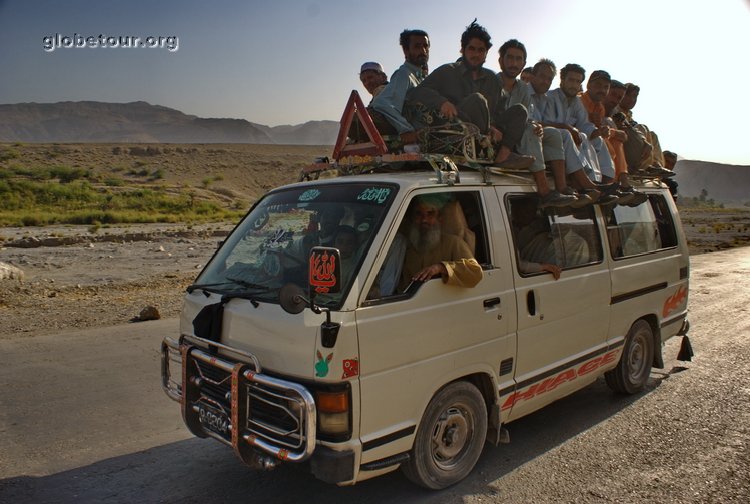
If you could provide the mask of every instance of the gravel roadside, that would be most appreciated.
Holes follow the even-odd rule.
[[[0,261],[20,268],[25,276],[22,282],[17,279],[0,280],[0,311],[3,323],[0,329],[0,339],[26,333],[43,333],[66,329],[115,325],[135,320],[146,306],[155,306],[162,317],[176,317],[181,307],[184,290],[192,282],[216,249],[218,243],[233,227],[222,224],[190,227],[182,226],[146,225],[107,229],[94,235],[79,227],[45,228],[42,233],[30,234],[26,228],[3,228],[0,232],[5,245],[0,248]]]

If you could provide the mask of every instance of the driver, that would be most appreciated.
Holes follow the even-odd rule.
[[[311,222],[313,230],[305,232],[301,239],[291,242],[287,250],[288,255],[306,264],[308,254],[313,246],[323,246],[330,247],[334,246],[335,234],[341,220],[346,212],[343,206],[338,205],[328,205],[318,212],[316,221]]]
[[[402,293],[412,281],[424,282],[439,274],[445,284],[469,288],[477,285],[483,276],[482,268],[474,258],[469,246],[459,237],[441,232],[440,212],[448,199],[442,194],[429,194],[416,197],[412,203],[410,214],[412,221],[408,234],[407,245],[399,289]]]

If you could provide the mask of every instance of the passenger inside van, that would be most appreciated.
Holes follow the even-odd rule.
[[[334,247],[339,250],[341,261],[341,267],[342,285],[347,285],[357,261],[359,254],[357,253],[358,245],[358,238],[356,230],[353,227],[345,225],[339,225],[336,231],[334,241]]]
[[[522,273],[534,273],[547,272],[552,274],[555,280],[559,279],[561,271],[560,266],[554,264],[554,249],[548,221],[537,212],[538,205],[536,198],[530,197],[511,199],[511,216],[519,261],[519,268]],[[548,252],[552,251],[551,258]]]
[[[413,281],[427,281],[439,274],[445,284],[466,287],[474,287],[482,278],[482,268],[476,260],[468,243],[458,236],[443,232],[441,220],[441,212],[446,205],[448,198],[446,194],[428,194],[417,196],[411,203],[409,213],[411,224],[409,228],[404,264],[399,287],[402,291]]]
[[[367,296],[368,300],[382,298],[403,293],[413,281],[426,281],[439,273],[447,284],[472,287],[482,278],[481,267],[476,258],[487,261],[486,241],[480,231],[473,230],[467,220],[463,205],[470,205],[473,215],[479,213],[475,193],[464,192],[451,195],[443,193],[418,196],[411,202],[410,207],[388,251],[384,262]],[[415,275],[431,267],[440,268],[441,272],[436,272],[424,279],[412,280]],[[430,219],[435,218],[430,224],[416,215],[418,207],[430,214]],[[475,227],[481,231],[481,222],[476,222]],[[450,273],[442,273],[442,266]]]
[[[598,253],[592,253],[594,242],[593,235],[589,241],[580,234],[591,230],[595,236],[589,208],[553,212],[550,217],[539,213],[536,198],[525,197],[511,199],[511,216],[519,261],[519,270],[523,273],[549,272],[558,280],[562,269],[583,265],[598,259]]]

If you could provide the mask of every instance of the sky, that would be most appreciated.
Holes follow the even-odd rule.
[[[475,18],[491,33],[493,45],[485,66],[499,72],[497,48],[512,37],[527,45],[529,66],[543,57],[552,59],[559,68],[573,61],[588,70],[605,69],[617,80],[637,83],[642,89],[633,117],[658,133],[663,148],[677,152],[682,158],[750,166],[750,150],[745,121],[750,115],[747,87],[750,80],[750,0],[563,0],[475,0],[467,3],[454,0],[278,0],[216,1],[181,0],[0,0],[0,104],[31,102],[88,101],[122,102],[145,101],[202,117],[239,118],[266,125],[299,124],[311,120],[339,120],[352,88],[370,100],[358,79],[359,66],[366,61],[380,61],[389,75],[404,62],[397,35],[405,28],[423,29],[431,35],[430,69],[459,58],[461,32]],[[163,47],[98,47],[99,35],[119,37],[133,36]],[[65,39],[85,47],[54,47]]]

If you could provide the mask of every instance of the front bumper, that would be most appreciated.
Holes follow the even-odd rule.
[[[312,395],[304,386],[263,374],[257,358],[251,354],[227,347],[222,344],[183,334],[179,342],[167,337],[162,344],[161,368],[163,389],[171,399],[180,402],[184,422],[193,434],[200,437],[211,437],[232,447],[237,455],[248,465],[267,468],[274,464],[265,459],[259,463],[258,450],[280,461],[302,462],[312,455],[316,445],[316,406]]]

